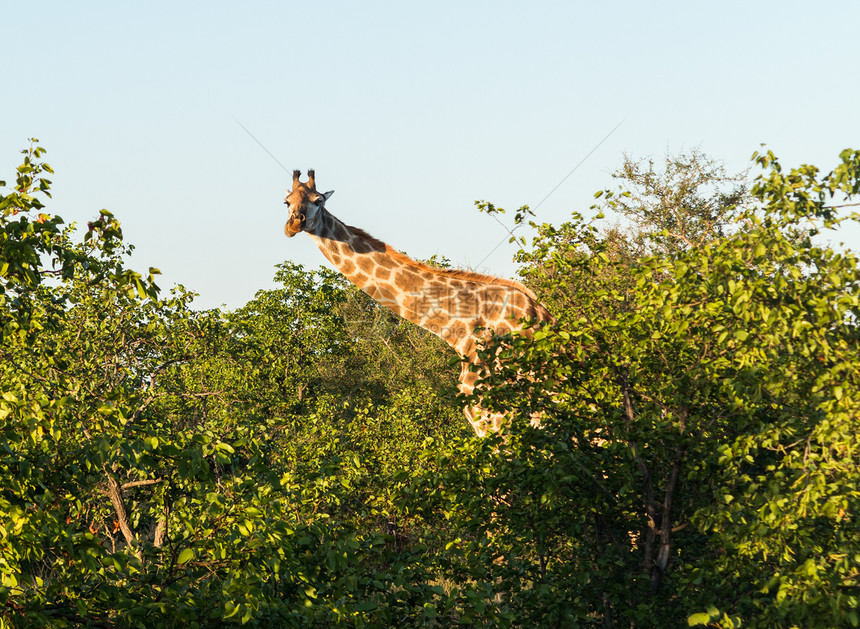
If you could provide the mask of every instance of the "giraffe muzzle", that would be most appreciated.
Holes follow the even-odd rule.
[[[305,224],[306,218],[305,214],[301,213],[298,217],[292,216],[286,221],[284,232],[289,238],[294,236],[303,230]]]

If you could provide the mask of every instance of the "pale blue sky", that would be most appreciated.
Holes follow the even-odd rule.
[[[643,158],[698,147],[739,171],[763,141],[789,166],[806,161],[829,171],[843,147],[860,148],[859,2],[432,2],[170,2],[143,3],[73,2],[7,3],[3,10],[3,95],[0,129],[0,178],[10,180],[29,136],[39,137],[55,170],[53,212],[84,224],[105,207],[121,219],[127,240],[136,245],[135,267],[159,266],[164,289],[178,282],[200,293],[198,307],[243,305],[258,289],[272,287],[273,264],[289,259],[316,268],[324,259],[306,236],[284,238],[282,198],[291,178],[234,122],[239,119],[288,169],[316,167],[319,188],[337,190],[328,207],[334,214],[416,257],[447,256],[457,265],[508,276],[514,273],[512,244],[483,259],[506,234],[493,220],[476,212],[472,202],[483,198],[510,209],[539,202],[620,120],[624,122],[538,210],[539,220],[560,223],[574,210],[587,211],[594,192],[611,184],[609,175],[626,153]],[[849,245],[860,248],[858,232],[844,232]]]

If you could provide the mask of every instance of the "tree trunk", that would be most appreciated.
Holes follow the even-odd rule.
[[[660,532],[660,543],[656,560],[652,568],[651,577],[651,588],[652,594],[657,592],[669,562],[671,547],[672,517],[671,511],[674,494],[680,473],[681,461],[683,454],[680,450],[674,458],[669,483],[667,487],[661,515]]]
[[[110,500],[115,512],[119,528],[123,535],[128,546],[139,560],[142,560],[140,550],[136,548],[136,538],[130,526],[127,512],[122,497],[122,490],[119,484],[107,470],[105,470],[107,481],[107,488],[106,492]]]

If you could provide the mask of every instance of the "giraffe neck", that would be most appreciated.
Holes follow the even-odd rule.
[[[380,304],[397,314],[420,325],[417,319],[417,313],[408,308],[406,301],[397,286],[396,279],[403,268],[403,263],[395,259],[389,247],[360,230],[346,225],[323,208],[320,217],[313,231],[308,231],[309,235],[325,256],[347,279]]]
[[[517,282],[474,273],[436,268],[415,261],[359,229],[346,225],[321,207],[318,218],[307,232],[329,261],[354,284],[384,307],[440,337],[459,353],[464,361],[460,377],[460,391],[467,395],[473,392],[478,375],[470,366],[481,362],[477,354],[480,341],[492,332],[501,334],[522,328],[520,320],[526,318],[542,322],[552,321],[552,317],[531,291]],[[498,431],[505,416],[489,412],[477,406],[465,409],[466,416],[478,436],[483,436],[492,431]]]
[[[473,273],[435,268],[415,261],[359,229],[345,225],[322,207],[321,216],[309,234],[329,261],[355,285],[384,307],[442,338],[463,357],[473,359],[478,339],[474,331],[478,327],[501,334],[520,328],[519,320],[525,318],[547,321],[552,318],[528,289],[516,282]]]

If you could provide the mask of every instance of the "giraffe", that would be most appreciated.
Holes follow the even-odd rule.
[[[476,350],[492,333],[501,334],[522,330],[524,320],[538,323],[551,322],[553,318],[532,292],[519,282],[466,271],[435,268],[413,260],[360,229],[346,225],[330,213],[324,206],[334,191],[321,193],[316,190],[315,171],[309,169],[307,182],[300,182],[301,171],[294,170],[292,186],[285,198],[289,214],[284,230],[288,238],[305,231],[330,262],[351,282],[382,306],[440,337],[460,355],[463,363],[459,379],[459,392],[470,395],[478,379],[476,367],[482,364]],[[500,429],[505,415],[489,413],[476,406],[464,408],[465,415],[477,435],[481,437]]]

